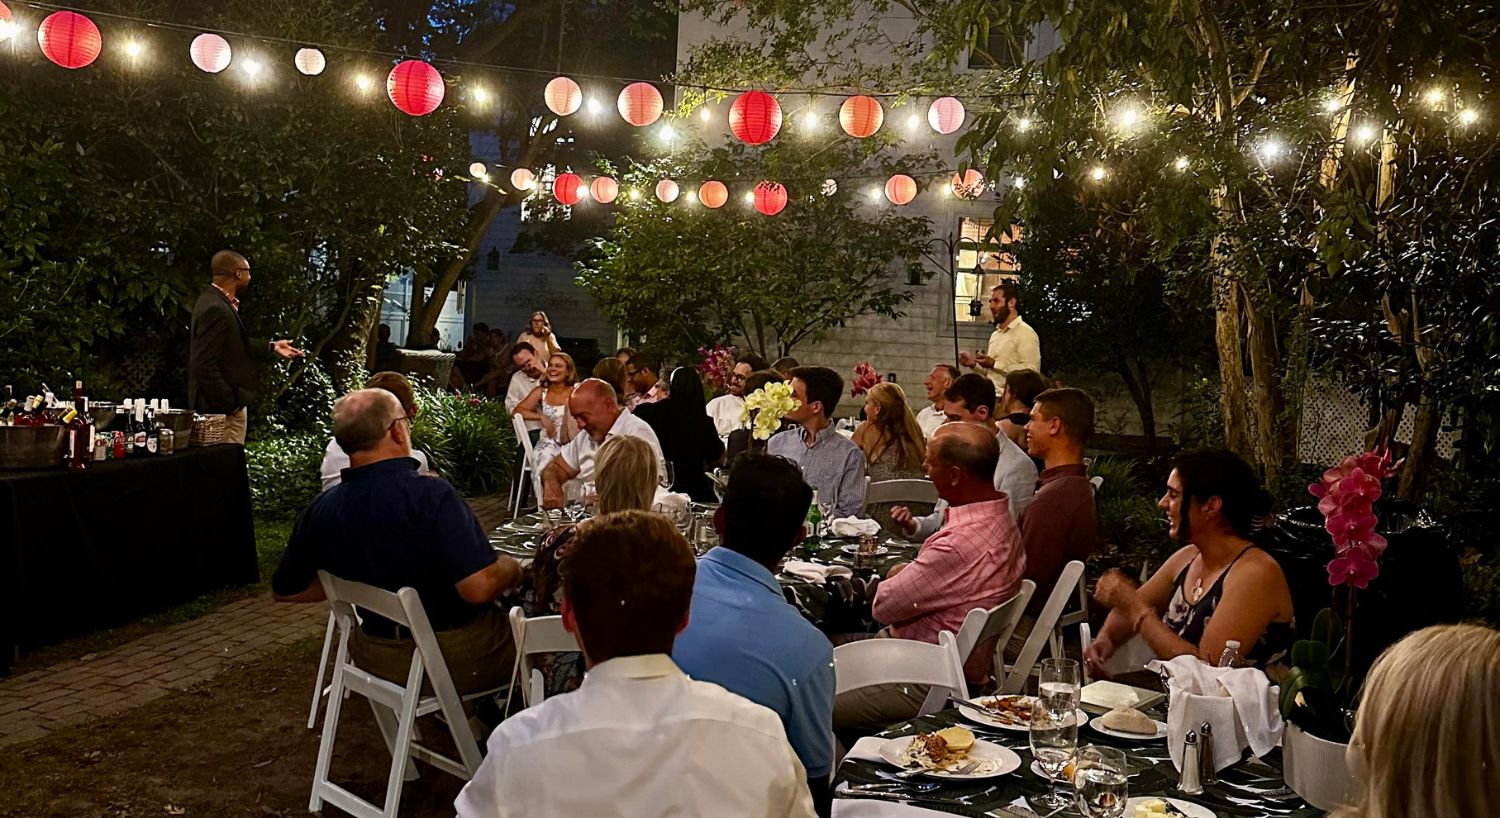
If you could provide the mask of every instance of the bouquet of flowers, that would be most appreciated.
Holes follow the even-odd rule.
[[[776,382],[767,384],[746,397],[741,417],[741,423],[751,423],[752,437],[758,440],[768,440],[780,427],[783,417],[802,406],[794,396],[789,382]]]
[[[1372,506],[1383,494],[1381,481],[1392,477],[1400,468],[1401,462],[1392,463],[1389,450],[1378,449],[1358,456],[1347,457],[1337,466],[1325,472],[1319,482],[1309,485],[1309,492],[1320,499],[1318,510],[1325,516],[1325,528],[1332,538],[1336,553],[1328,568],[1330,586],[1346,585],[1363,590],[1379,573],[1378,559],[1388,542],[1374,530],[1378,521]]]
[[[884,376],[874,370],[868,362],[861,362],[854,367],[854,378],[851,389],[851,396],[859,396],[864,394],[876,384],[883,382]]]
[[[716,391],[725,389],[727,379],[735,364],[735,348],[716,344],[711,347],[701,347],[697,350],[703,361],[695,366],[705,385]]]

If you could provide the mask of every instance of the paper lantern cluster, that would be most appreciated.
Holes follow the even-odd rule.
[[[774,97],[761,91],[754,90],[745,92],[735,99],[731,106],[729,116],[729,124],[731,132],[742,141],[750,145],[759,145],[768,142],[777,135],[782,124],[783,118],[781,107]]]
[[[55,64],[68,69],[77,69],[85,67],[97,59],[102,48],[102,38],[99,30],[93,21],[83,15],[70,11],[58,11],[46,17],[39,26],[37,34],[39,44],[45,56]],[[6,8],[6,20],[10,11]]]
[[[388,75],[387,82],[388,96],[398,109],[412,116],[422,116],[432,113],[441,103],[445,94],[444,80],[436,68],[422,60],[406,60],[397,64]]]
[[[559,76],[549,81],[544,90],[544,99],[547,106],[553,113],[559,116],[569,116],[578,110],[582,103],[582,94],[580,86],[571,78]]]
[[[655,122],[662,114],[664,105],[662,95],[652,84],[644,82],[637,82],[629,85],[621,91],[617,101],[617,107],[622,118],[636,127],[645,127]]]
[[[776,182],[766,180],[756,185],[753,196],[754,206],[757,211],[769,216],[779,214],[785,207],[788,200],[786,187]]]
[[[883,109],[877,100],[869,96],[859,95],[846,99],[840,109],[839,119],[842,129],[848,134],[857,138],[866,138],[877,132],[883,123],[884,115]]]

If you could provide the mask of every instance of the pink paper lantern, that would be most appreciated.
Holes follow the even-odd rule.
[[[527,168],[518,168],[513,171],[510,177],[511,183],[514,188],[518,190],[529,190],[535,185],[535,174]]]
[[[885,187],[885,194],[889,201],[896,205],[906,205],[914,199],[917,193],[917,184],[912,177],[902,174],[896,174],[889,179]]]
[[[883,109],[878,101],[872,97],[860,95],[847,98],[841,107],[839,117],[841,126],[846,133],[857,138],[865,138],[874,134],[882,126],[884,116]]]
[[[962,175],[956,174],[952,177],[952,190],[957,197],[971,199],[976,198],[982,193],[984,186],[984,177],[977,169],[969,168]]]
[[[647,126],[655,122],[662,114],[664,103],[660,93],[651,83],[637,82],[629,85],[621,91],[617,101],[617,106],[620,114],[628,122],[637,127]]]
[[[699,199],[705,206],[711,209],[716,209],[723,206],[728,201],[728,191],[724,183],[714,180],[703,183],[700,187]]]
[[[781,108],[775,97],[756,89],[740,95],[732,103],[729,114],[729,124],[731,132],[742,141],[751,145],[765,144],[777,135],[784,119]]]
[[[581,198],[580,189],[582,185],[582,178],[572,173],[562,173],[557,176],[553,185],[553,193],[558,202],[564,205],[570,206],[579,202]]]
[[[928,113],[928,121],[933,130],[945,135],[952,133],[962,126],[965,116],[965,110],[962,102],[953,97],[941,97],[931,103]]]
[[[570,115],[578,110],[582,102],[581,88],[575,81],[567,77],[559,76],[549,81],[544,90],[544,99],[547,106],[553,113],[559,116],[565,116]]]
[[[396,65],[388,75],[387,84],[388,96],[398,109],[412,116],[422,116],[432,113],[442,102],[445,92],[445,84],[438,70],[428,63],[418,60],[406,60]]]
[[[785,186],[768,180],[758,183],[754,191],[754,207],[763,214],[770,216],[776,215],[784,209],[788,200],[788,195]]]
[[[615,179],[604,175],[593,180],[589,187],[590,193],[595,200],[607,204],[615,200],[618,194],[618,185]]]
[[[102,48],[102,40],[99,28],[88,18],[72,11],[58,11],[46,17],[39,26],[37,36],[41,49],[46,57],[57,65],[69,69],[77,69],[87,66],[96,60]],[[9,10],[6,9],[5,19],[9,19]]]
[[[320,50],[313,48],[302,48],[297,51],[294,57],[294,64],[300,73],[309,76],[315,76],[321,74],[326,66],[326,59]]]
[[[195,66],[207,73],[220,73],[228,67],[232,58],[232,50],[228,42],[219,34],[205,33],[197,36],[190,45],[190,57]]]
[[[678,198],[680,191],[679,185],[674,180],[662,180],[656,185],[655,192],[658,199],[665,203],[669,203],[673,202]]]

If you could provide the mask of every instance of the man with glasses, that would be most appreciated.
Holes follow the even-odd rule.
[[[304,353],[285,340],[252,339],[241,318],[239,296],[251,281],[250,265],[243,255],[222,249],[211,260],[212,283],[198,298],[192,314],[188,393],[188,406],[198,413],[226,415],[224,441],[244,445],[248,421],[247,407],[252,403],[258,382],[257,359],[267,359],[276,354],[284,358],[301,357]]]
[[[726,378],[727,394],[715,398],[708,402],[706,409],[709,416],[714,420],[717,432],[720,437],[726,437],[736,429],[743,428],[744,424],[741,419],[746,396],[746,380],[753,372],[767,369],[768,365],[762,358],[751,353],[740,357]]]
[[[350,460],[339,484],[320,494],[298,518],[271,586],[279,601],[316,602],[325,599],[317,571],[392,591],[411,586],[417,591],[460,695],[504,686],[513,668],[514,648],[507,622],[493,601],[519,583],[523,568],[512,558],[494,553],[478,520],[455,489],[445,480],[420,477],[410,449],[410,418],[395,395],[383,388],[357,390],[336,401],[333,411],[333,436]],[[405,680],[414,649],[411,633],[385,618],[367,613],[348,644],[356,665],[391,681]]]

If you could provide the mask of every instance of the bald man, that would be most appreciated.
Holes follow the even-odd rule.
[[[241,318],[239,297],[251,280],[250,264],[240,253],[223,249],[214,255],[211,262],[212,283],[198,298],[193,310],[189,367],[188,406],[198,413],[226,415],[225,441],[244,445],[248,420],[247,406],[253,401],[258,382],[257,359],[298,357],[305,354],[285,340],[270,341],[251,338]]]
[[[586,482],[593,481],[595,452],[609,437],[623,435],[641,438],[650,445],[658,462],[658,474],[666,474],[665,464],[659,440],[652,427],[619,405],[614,388],[603,380],[591,378],[577,384],[569,401],[569,410],[583,434],[577,434],[549,464],[539,464],[543,489],[542,506],[547,509],[561,508],[564,503],[564,484],[571,480]]]

